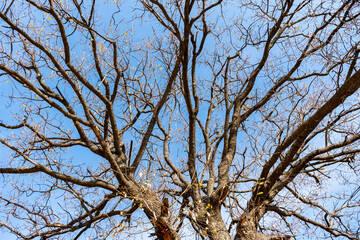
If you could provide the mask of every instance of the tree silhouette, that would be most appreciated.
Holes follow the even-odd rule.
[[[359,147],[360,81],[359,60],[360,2],[353,0],[296,1],[292,0],[263,1],[259,0],[233,1],[196,0],[170,1],[150,0],[128,1],[30,0],[4,0],[0,5],[0,80],[3,105],[0,126],[0,139],[3,156],[0,165],[3,183],[0,228],[24,239],[118,239],[153,235],[158,239],[242,239],[251,240],[272,239],[359,238]]]

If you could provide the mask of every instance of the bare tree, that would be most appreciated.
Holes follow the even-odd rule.
[[[359,239],[359,140],[360,88],[359,51],[360,3],[356,0],[279,0],[269,1],[175,0],[103,1],[55,0],[4,0],[0,6],[0,79],[3,106],[1,117],[0,141],[3,147],[0,172],[4,187],[1,191],[1,229],[11,232],[21,239],[117,239],[152,235],[159,239],[248,239],[314,239],[340,237],[344,239]]]

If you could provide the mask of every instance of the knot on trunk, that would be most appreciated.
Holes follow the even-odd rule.
[[[174,239],[171,233],[171,231],[166,219],[168,217],[169,213],[169,202],[167,198],[164,198],[161,207],[161,213],[160,217],[156,220],[155,227],[155,235],[157,236],[157,240],[172,240]]]
[[[157,240],[173,240],[173,239],[171,235],[170,229],[164,217],[160,217],[156,222],[155,229],[155,233],[157,237]]]

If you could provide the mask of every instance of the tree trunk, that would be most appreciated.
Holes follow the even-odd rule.
[[[272,238],[263,234],[258,232],[257,229],[255,221],[250,221],[243,219],[242,218],[242,222],[237,226],[237,232],[235,238],[235,240],[268,240]]]
[[[259,219],[262,217],[266,209],[258,207],[257,208],[253,208],[251,211],[243,213],[243,214],[239,221],[237,225],[235,240],[267,240],[272,239],[272,237],[258,232],[257,228]]]
[[[173,227],[168,221],[167,218],[163,217],[161,217],[157,219],[155,226],[155,233],[157,237],[158,240],[180,240],[180,238],[178,234]]]
[[[206,212],[209,216],[208,218],[208,222],[206,231],[206,235],[212,240],[231,240],[231,238],[228,230],[225,224],[221,215],[221,206],[214,206],[214,208]]]
[[[258,207],[258,208],[253,209],[253,210],[242,215],[241,220],[238,222],[236,231],[236,235],[234,239],[235,240],[290,240],[291,238],[290,236],[268,235],[258,232],[257,225],[258,227],[258,222],[265,212],[263,208]]]

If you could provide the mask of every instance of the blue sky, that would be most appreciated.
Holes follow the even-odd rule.
[[[159,57],[156,53],[148,52],[143,45],[152,43],[152,40],[168,37],[168,31],[164,30],[156,24],[154,20],[147,20],[147,15],[143,21],[132,21],[135,16],[139,16],[139,11],[133,11],[133,7],[141,7],[140,4],[134,6],[132,1],[121,3],[114,1],[108,1],[98,5],[97,9],[100,20],[96,24],[103,24],[106,30],[111,19],[110,13],[117,6],[120,10],[119,14],[114,15],[118,20],[122,19],[117,26],[109,27],[115,32],[108,35],[119,35],[124,41],[124,43],[133,42],[135,44],[125,45],[121,50],[125,53],[133,49],[132,55],[133,59],[130,60],[130,67],[126,73],[128,77],[141,77],[140,72],[136,69],[144,65],[136,61],[146,52],[149,56],[149,61],[153,61],[152,68],[149,74],[160,83],[166,80],[166,73],[165,64],[163,64],[155,57]],[[76,164],[85,164],[90,167],[94,167],[98,166],[101,159],[91,154],[80,147],[77,147],[61,156],[69,159],[73,158]],[[0,106],[1,115],[0,119],[5,122],[10,120],[9,110],[19,112],[30,106],[25,99],[20,99],[10,105],[4,105]],[[213,38],[206,43],[207,50],[204,54],[211,54],[222,51],[221,43],[226,44],[232,29],[227,29],[227,33],[224,38],[217,40]],[[268,67],[276,67],[280,70],[291,66],[291,61],[283,58],[280,47],[272,51],[274,63]],[[256,62],[261,55],[261,48],[251,47],[242,52],[242,59]],[[269,76],[263,75],[258,86],[258,91],[252,94],[261,96],[271,85],[271,77],[276,78],[278,73],[274,73],[274,75]],[[81,34],[77,35],[75,34],[70,38],[73,44],[79,40],[77,47],[71,51],[76,55],[81,57],[88,46],[84,45],[80,41]],[[7,95],[11,88],[11,83],[6,79],[0,78],[1,93],[0,98],[4,102],[8,103]],[[180,159],[186,157],[186,152],[185,147],[174,141],[171,146],[176,149],[171,151],[172,157]],[[212,72],[206,67],[199,67],[199,80],[205,86],[210,84],[205,81],[211,79]],[[182,118],[182,114],[186,116],[184,108],[178,108],[175,115],[178,117],[177,125],[174,130],[183,131],[186,127],[186,123],[181,123]],[[318,86],[310,86],[304,81],[289,87],[289,91],[297,88],[304,92],[309,91],[313,91]],[[213,30],[216,34],[226,30],[227,24],[232,24],[230,16],[228,22],[220,21],[214,23]],[[238,135],[244,136],[239,141],[239,151],[243,151],[246,147],[250,147],[247,141],[246,134],[242,132]],[[36,21],[39,25],[44,22],[47,24],[54,20],[43,15],[39,16],[35,15]],[[246,78],[246,74],[252,70],[252,67],[248,67],[239,74],[238,78]],[[260,124],[262,115],[258,114],[254,114],[249,120],[256,121]],[[155,92],[159,93],[162,89],[150,85],[156,85],[155,79],[150,81],[149,88],[153,87]],[[318,66],[309,61],[305,66],[304,71]],[[218,118],[217,121],[221,121],[223,116],[223,112],[219,111],[213,114]],[[249,130],[255,137],[257,124],[253,126],[248,126]],[[237,45],[241,45],[241,36],[236,36],[232,35],[232,40],[238,39]],[[207,91],[204,86],[204,91],[200,87],[199,92],[206,98]],[[1,152],[4,160],[0,162],[6,162],[7,150]],[[56,75],[54,77],[53,87],[60,82]],[[246,19],[246,12],[243,20],[247,24],[251,24],[251,19]],[[102,44],[104,52],[109,45],[103,44],[100,39],[98,44]],[[302,26],[295,26],[293,32],[301,30]],[[237,82],[232,85],[234,92],[238,89]],[[95,80],[90,70],[88,73],[89,79]],[[208,106],[205,102],[201,110],[206,110]],[[278,110],[285,112],[286,104]],[[257,173],[254,168],[252,175],[256,177]],[[205,115],[200,115],[201,120],[205,120]],[[215,128],[216,121],[213,121],[211,126]],[[180,135],[177,139],[186,138],[186,136]],[[120,106],[119,113],[126,107]],[[300,105],[306,106],[305,99]],[[19,88],[19,96],[24,89]],[[134,148],[138,147],[140,143],[135,143]],[[44,29],[42,33],[46,33],[49,29]],[[84,63],[90,63],[85,57]],[[48,76],[52,76],[52,72],[47,72]],[[65,122],[63,126],[67,127],[69,123]],[[324,143],[315,141],[314,142],[319,145]],[[199,140],[202,132],[198,131]],[[72,97],[71,92],[65,93]],[[259,138],[260,142],[266,140]],[[8,235],[3,237],[11,239]],[[129,146],[129,140],[125,143]],[[264,160],[260,156],[259,161]],[[276,102],[272,102],[269,104],[276,104]],[[177,164],[181,166],[180,160]],[[227,12],[231,16],[232,12]],[[246,188],[251,188],[247,184]],[[235,13],[236,8],[232,9]],[[157,38],[153,37],[155,33]],[[159,40],[159,44],[163,43]],[[27,104],[26,108],[23,104]],[[145,116],[142,120],[146,120]],[[200,114],[205,114],[205,111]],[[239,163],[241,159],[239,156]]]

